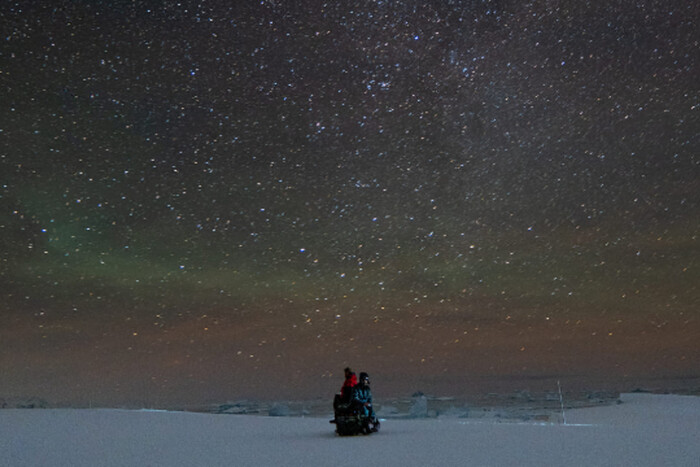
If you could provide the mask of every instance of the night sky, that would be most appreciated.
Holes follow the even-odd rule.
[[[183,406],[246,398],[329,398],[340,387],[344,365],[371,372],[376,396],[404,396],[419,390],[439,396],[555,389],[559,379],[568,390],[700,389],[700,47],[700,6],[693,1],[452,0],[429,2],[385,1],[77,1],[5,1],[0,9],[0,313],[0,399],[40,397],[52,404]]]

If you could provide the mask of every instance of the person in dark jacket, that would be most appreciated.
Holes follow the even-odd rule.
[[[357,408],[362,416],[368,420],[372,431],[376,431],[378,424],[372,405],[372,395],[370,387],[370,382],[369,375],[363,371],[360,375],[358,385],[354,387],[352,399],[353,406]]]

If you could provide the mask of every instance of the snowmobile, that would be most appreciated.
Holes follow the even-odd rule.
[[[335,419],[330,422],[336,424],[336,433],[341,436],[352,436],[362,434],[367,435],[379,431],[380,423],[377,419],[362,414],[362,411],[350,404],[344,404],[338,406],[335,410]]]

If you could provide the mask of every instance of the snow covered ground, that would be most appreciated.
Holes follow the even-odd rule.
[[[147,411],[52,409],[0,409],[0,466],[291,466],[327,465],[332,466],[380,465],[423,466],[467,465],[478,466],[700,466],[700,397],[644,394],[623,394],[619,405],[566,411],[566,423],[506,422],[451,417],[407,420],[390,419],[383,422],[381,432],[370,436],[342,438],[336,436],[327,418],[278,417]]]

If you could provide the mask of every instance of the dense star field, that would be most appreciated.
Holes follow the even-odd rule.
[[[372,373],[376,396],[408,395],[417,390],[442,396],[555,389],[559,379],[568,390],[700,389],[700,210],[700,7],[692,1],[457,0],[436,2],[204,1],[193,2],[67,1],[10,1],[0,6],[0,142],[0,398],[41,397],[55,404],[180,406],[246,398],[333,398],[346,365]]]

